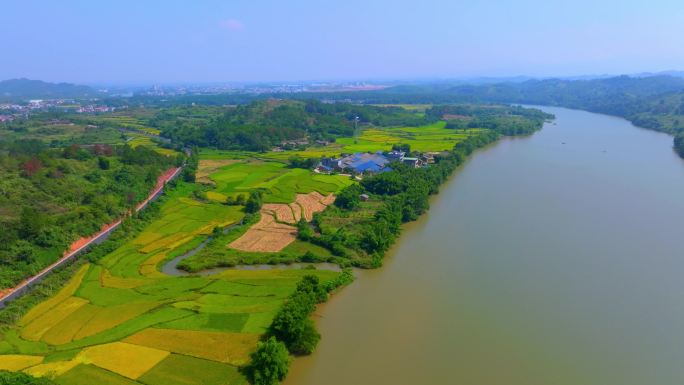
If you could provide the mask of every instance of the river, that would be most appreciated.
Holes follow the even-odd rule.
[[[542,107],[558,118],[531,137],[503,140],[476,153],[432,201],[429,213],[408,226],[380,269],[360,272],[358,279],[317,310],[315,317],[323,338],[313,356],[295,359],[285,385],[379,385],[383,384],[532,385],[680,385],[684,379],[684,231],[684,163],[672,150],[672,139],[667,135],[638,128],[623,119],[567,109]]]

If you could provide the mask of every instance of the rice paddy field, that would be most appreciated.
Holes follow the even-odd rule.
[[[163,155],[173,155],[178,153],[171,149],[164,148],[159,146],[155,143],[151,137],[144,135],[131,132],[127,132],[126,135],[128,139],[126,142],[133,148],[140,146],[147,146],[153,148],[157,152]]]
[[[306,274],[315,274],[323,281],[334,279],[340,273],[324,270],[227,270],[211,275],[169,276],[160,271],[161,264],[191,249],[210,236],[216,227],[223,228],[239,223],[245,215],[242,206],[224,205],[227,197],[247,196],[253,190],[263,191],[263,201],[275,208],[279,204],[293,204],[303,194],[317,193],[326,197],[355,182],[347,176],[318,174],[309,170],[288,168],[284,161],[292,155],[315,157],[350,152],[388,150],[396,143],[409,143],[412,149],[420,151],[444,151],[477,130],[449,130],[439,123],[431,126],[364,130],[357,139],[347,138],[325,147],[311,148],[306,151],[273,152],[265,154],[243,152],[205,151],[201,154],[197,184],[180,182],[177,187],[169,192],[158,219],[150,224],[135,238],[94,263],[84,264],[58,293],[34,307],[12,328],[0,331],[0,370],[23,371],[32,375],[49,377],[64,385],[104,384],[108,385],[247,384],[246,378],[240,371],[286,298],[294,291],[298,281]],[[249,258],[250,254],[262,257],[268,253],[249,253],[231,249],[227,244],[245,232],[241,230],[217,237],[222,242],[207,248],[214,258]],[[278,254],[327,253],[326,249],[297,240]],[[132,145],[148,145],[149,138],[139,135],[132,140]],[[207,199],[198,198],[196,192],[200,188]],[[192,256],[202,264],[203,253]]]
[[[95,124],[141,131],[149,134],[158,135],[160,134],[160,130],[146,125],[145,120],[154,116],[155,112],[154,110],[142,109],[136,109],[132,110],[117,111],[109,114],[89,116],[88,120]]]
[[[478,134],[482,130],[477,128],[464,130],[449,129],[445,128],[446,122],[438,122],[433,124],[417,127],[365,128],[357,138],[338,138],[336,142],[325,146],[312,146],[302,151],[286,151],[263,153],[259,153],[240,151],[202,150],[202,158],[207,159],[219,159],[234,158],[238,159],[257,158],[284,162],[295,155],[307,158],[317,158],[325,156],[336,156],[343,153],[386,151],[390,150],[394,144],[409,144],[414,151],[427,152],[438,152],[452,149],[455,144],[472,135]]]
[[[305,194],[316,191],[323,195],[327,195],[338,191],[354,182],[347,176],[318,174],[304,169],[288,168],[286,164],[280,162],[244,159],[230,162],[213,170],[207,177],[208,181],[213,184],[214,188],[206,194],[210,199],[222,202],[229,196],[245,195],[254,190],[260,190],[265,192],[264,201],[268,203],[289,203],[294,202],[297,193]],[[216,163],[203,159],[200,162],[199,174],[203,174],[203,168],[211,167]]]
[[[209,276],[169,276],[159,272],[159,265],[209,235],[214,227],[234,224],[244,216],[240,207],[199,201],[190,197],[195,185],[181,183],[162,206],[160,218],[150,224],[134,239],[95,263],[85,264],[57,294],[34,307],[12,328],[0,332],[0,370],[23,371],[32,375],[49,377],[63,385],[118,384],[166,385],[171,384],[246,384],[246,379],[239,369],[249,362],[249,356],[283,302],[295,289],[297,283],[305,274],[316,274],[323,282],[335,278],[338,272],[314,270],[274,270],[254,271],[228,270]],[[261,176],[243,184],[234,184],[234,188],[265,184],[269,178],[287,175],[287,170],[263,165]],[[229,193],[228,170],[219,170],[218,186]],[[234,172],[256,172],[251,168],[237,168]],[[286,190],[273,190],[284,195]],[[287,186],[298,186],[293,182]]]
[[[365,129],[358,138],[338,138],[337,144],[342,145],[345,152],[371,152],[379,150],[391,150],[392,145],[400,143],[410,145],[412,151],[418,151],[422,152],[451,150],[456,143],[463,140],[469,136],[479,132],[479,129],[459,130],[449,129],[445,128],[445,122],[439,122],[434,124],[420,127],[405,127],[378,129]]]
[[[246,384],[246,379],[239,369],[249,362],[249,356],[286,298],[294,291],[297,283],[305,274],[315,274],[323,281],[334,279],[340,273],[320,270],[228,270],[209,276],[169,276],[160,271],[161,264],[196,246],[208,237],[216,227],[226,227],[240,222],[245,215],[241,206],[224,205],[225,197],[261,190],[267,203],[295,203],[297,194],[312,193],[331,194],[352,183],[348,177],[315,174],[308,170],[288,168],[281,162],[247,159],[208,161],[202,159],[198,175],[204,173],[205,185],[180,182],[168,192],[159,217],[133,239],[95,263],[85,264],[57,294],[34,307],[11,329],[0,331],[0,370],[23,371],[32,375],[50,377],[60,384],[144,384],[151,385],[184,384]],[[285,252],[301,255],[307,251],[326,251],[319,247],[296,241]],[[197,199],[193,191],[206,188],[208,200]],[[221,247],[228,254],[237,252],[224,243]]]

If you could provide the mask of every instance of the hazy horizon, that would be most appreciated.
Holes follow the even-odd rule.
[[[0,33],[6,37],[2,48],[9,54],[0,63],[0,79],[24,78],[85,84],[177,84],[371,80],[382,81],[520,77],[560,77],[614,75],[684,69],[684,48],[671,37],[684,34],[684,6],[672,0],[661,1],[657,7],[644,7],[637,1],[576,1],[570,5],[557,1],[526,0],[505,2],[491,0],[479,1],[447,1],[429,0],[421,3],[398,1],[350,1],[326,7],[310,0],[303,0],[285,3],[272,1],[201,1],[188,5],[180,1],[149,1],[142,4],[128,0],[108,3],[80,1],[47,2],[10,0],[4,3],[0,19]]]

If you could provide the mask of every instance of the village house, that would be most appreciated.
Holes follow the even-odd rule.
[[[380,152],[376,153],[356,153],[341,159],[339,162],[340,167],[344,170],[350,170],[356,173],[362,173],[366,172],[375,173],[384,172],[390,169],[386,166],[391,162]]]
[[[285,147],[288,146],[294,146],[292,147],[301,146],[305,146],[309,144],[309,143],[308,139],[301,139],[297,140],[293,140],[285,141],[281,142],[281,146]]]
[[[439,152],[426,152],[421,155],[421,160],[422,160],[424,164],[434,164],[435,162],[435,157],[439,156],[441,157],[445,157],[449,155],[449,151],[443,151]]]
[[[329,172],[334,171],[339,171],[339,159],[334,158],[330,157],[323,157],[320,163],[317,168],[321,171]]]
[[[394,151],[394,150],[386,154],[386,157],[391,161],[397,161],[401,162],[404,158],[405,154],[405,152],[398,151]]]
[[[376,173],[385,172],[391,170],[388,166],[391,161],[381,152],[376,153],[355,153],[338,159],[334,158],[323,157],[318,166],[319,171],[328,172],[336,171],[341,172],[348,172],[361,174],[365,172],[372,173]]]
[[[413,157],[405,157],[402,159],[402,163],[411,167],[418,168],[422,167],[423,163],[421,159]]]

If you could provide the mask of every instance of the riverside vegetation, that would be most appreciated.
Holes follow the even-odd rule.
[[[165,196],[145,210],[125,220],[111,238],[74,263],[53,274],[29,293],[0,312],[0,369],[19,371],[63,384],[101,383],[114,384],[243,384],[247,379],[257,384],[273,384],[286,376],[289,356],[312,353],[320,337],[309,317],[317,304],[327,299],[330,293],[354,279],[349,269],[341,272],[316,269],[227,270],[206,276],[174,277],[159,272],[160,266],[208,241],[206,246],[178,266],[190,271],[240,264],[307,262],[333,262],[342,266],[377,267],[400,231],[402,223],[413,220],[427,210],[429,196],[438,192],[439,185],[477,148],[493,142],[502,135],[530,134],[552,117],[535,110],[503,106],[437,106],[420,111],[398,107],[367,107],[377,117],[365,119],[359,133],[354,133],[352,119],[366,107],[296,102],[258,103],[244,108],[256,109],[265,115],[283,105],[321,119],[332,119],[348,131],[325,130],[320,137],[336,140],[322,145],[275,152],[254,152],[253,142],[228,139],[220,149],[197,148],[188,159],[183,178],[169,185]],[[392,171],[358,180],[342,175],[322,175],[300,167],[312,164],[306,160],[324,152],[333,155],[340,146],[364,145],[369,151],[399,147],[410,151],[419,142],[420,151],[450,149],[440,155],[430,167],[414,169],[394,163]],[[332,194],[338,195],[335,203],[309,219],[286,225],[299,237],[280,252],[241,252],[227,246],[260,219],[267,204],[292,204],[301,194]],[[228,125],[218,131],[241,132],[240,123],[223,116],[205,124]],[[209,143],[182,140],[182,134],[166,147],[181,148]],[[141,144],[132,151],[158,154],[159,143]],[[391,119],[402,118],[409,126],[374,125]],[[201,138],[213,130],[200,125],[192,130]],[[139,117],[142,127],[164,126]],[[257,117],[250,117],[267,133],[272,131]],[[288,129],[297,138],[308,130]],[[280,135],[265,134],[269,145]],[[149,117],[161,118],[163,112],[147,113]],[[318,106],[316,112],[307,111],[307,105]],[[366,202],[358,197],[363,193],[370,195]]]

